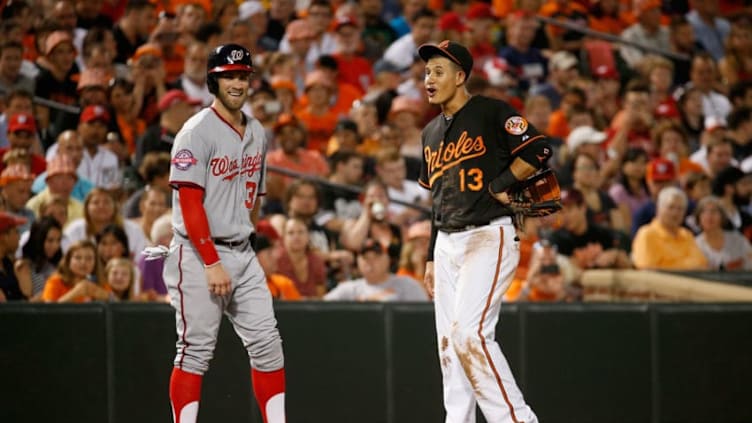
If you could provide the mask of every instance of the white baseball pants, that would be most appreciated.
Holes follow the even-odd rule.
[[[538,421],[533,411],[526,403],[499,345],[495,340],[495,328],[498,321],[503,295],[511,282],[519,261],[519,248],[511,218],[506,217],[493,221],[489,225],[454,233],[438,232],[434,254],[435,290],[434,294],[436,325],[443,382],[444,403],[447,415],[445,423],[476,423],[476,401],[488,423],[534,423]]]

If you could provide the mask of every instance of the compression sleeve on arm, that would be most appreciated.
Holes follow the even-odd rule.
[[[203,206],[203,188],[193,185],[181,185],[179,188],[179,200],[184,222],[188,237],[198,252],[202,259],[205,266],[210,266],[219,262],[219,257],[214,244],[211,238],[208,221],[205,210]]]

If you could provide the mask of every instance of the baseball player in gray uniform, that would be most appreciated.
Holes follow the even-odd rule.
[[[240,109],[246,101],[252,67],[251,53],[241,45],[229,44],[213,49],[208,60],[208,86],[216,98],[211,106],[200,111],[187,121],[177,135],[171,153],[170,183],[173,188],[173,226],[175,233],[165,264],[164,277],[176,313],[177,349],[169,390],[175,423],[194,423],[197,419],[202,378],[212,357],[222,316],[227,315],[247,350],[250,358],[253,389],[265,422],[285,422],[284,399],[285,379],[281,341],[265,276],[250,243],[259,209],[258,197],[265,194],[265,157],[267,146],[263,127],[258,121],[245,115]]]

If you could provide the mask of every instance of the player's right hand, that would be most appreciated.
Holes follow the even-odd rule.
[[[426,263],[426,265],[424,274],[424,278],[423,283],[428,294],[432,299],[434,296],[434,262],[430,261]]]
[[[210,293],[215,295],[222,296],[227,295],[231,289],[230,277],[224,268],[221,262],[217,262],[216,264],[209,266],[205,268],[205,273]]]

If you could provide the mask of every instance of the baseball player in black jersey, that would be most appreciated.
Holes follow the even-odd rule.
[[[426,63],[424,80],[429,103],[440,106],[442,113],[427,124],[422,133],[423,159],[419,180],[420,184],[431,191],[433,199],[433,225],[424,282],[434,296],[436,325],[443,382],[446,423],[475,422],[476,402],[489,422],[537,422],[536,415],[526,403],[494,335],[503,296],[511,281],[519,261],[519,242],[516,238],[511,190],[521,182],[536,174],[551,155],[551,149],[545,138],[506,102],[480,96],[470,96],[464,85],[473,67],[473,59],[466,47],[451,41],[444,41],[437,45],[422,45],[417,52]]]

